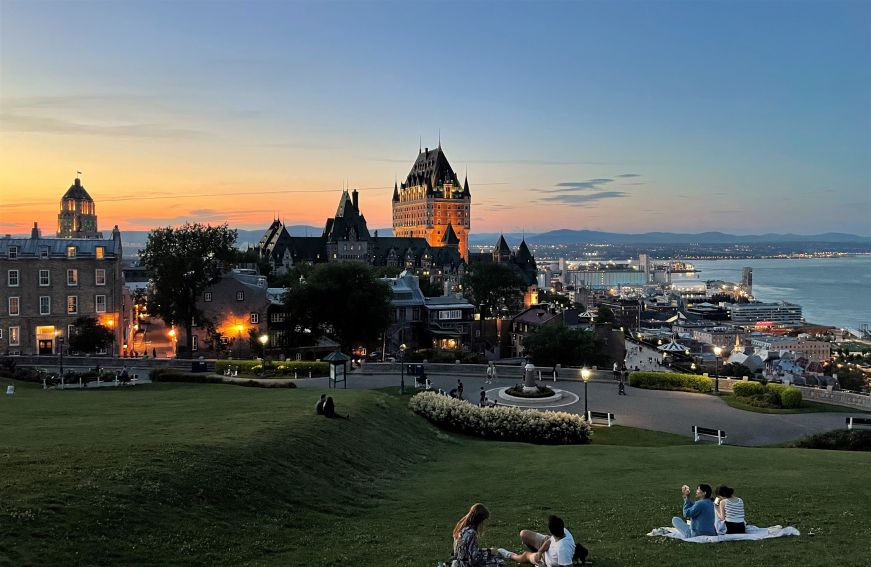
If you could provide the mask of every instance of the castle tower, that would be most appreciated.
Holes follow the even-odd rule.
[[[102,234],[97,231],[97,217],[95,211],[95,203],[82,185],[80,179],[77,177],[61,199],[57,234],[57,238],[102,238]]]
[[[399,237],[424,237],[432,247],[441,247],[453,237],[445,238],[450,229],[458,241],[458,252],[468,262],[468,239],[470,228],[470,213],[471,199],[467,177],[462,187],[440,146],[436,150],[425,149],[420,152],[404,183],[395,184],[392,202],[393,214],[393,235]]]

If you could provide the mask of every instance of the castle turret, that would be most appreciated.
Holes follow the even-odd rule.
[[[58,238],[102,238],[102,234],[97,231],[97,218],[95,210],[95,203],[82,184],[79,178],[75,178],[74,182],[65,193],[61,199],[57,234]]]

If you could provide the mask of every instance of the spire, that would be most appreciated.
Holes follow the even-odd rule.
[[[449,223],[441,240],[442,246],[450,246],[454,247],[458,246],[460,241],[455,232],[451,223]]]
[[[470,192],[468,182],[468,168],[466,168],[465,178],[464,180],[463,191],[462,195],[465,197],[470,196]]]
[[[398,184],[396,179],[395,177],[394,188],[393,196],[392,198],[393,202],[397,202],[399,201]]]
[[[441,149],[441,144],[440,131],[440,127],[438,130],[438,149]]]

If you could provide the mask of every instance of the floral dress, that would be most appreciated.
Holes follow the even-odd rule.
[[[459,537],[454,543],[455,562],[454,563],[455,567],[501,567],[505,564],[500,557],[492,556],[489,550],[480,548],[478,544],[476,531],[468,526],[461,530]]]

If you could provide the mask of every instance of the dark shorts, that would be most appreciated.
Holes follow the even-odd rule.
[[[726,534],[741,534],[746,533],[746,528],[744,522],[729,522],[725,522]]]

